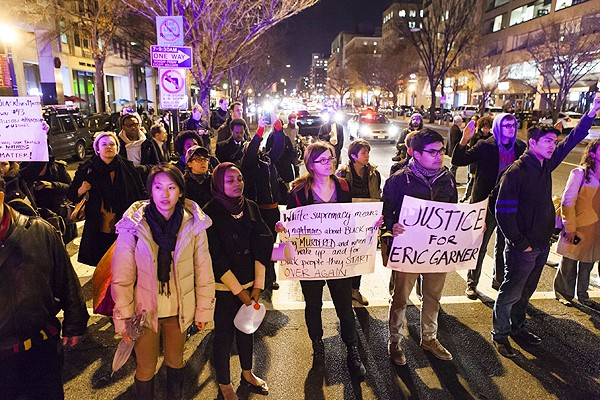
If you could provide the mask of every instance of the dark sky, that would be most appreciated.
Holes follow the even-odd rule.
[[[278,27],[276,32],[281,35],[283,58],[286,63],[291,65],[290,71],[294,78],[307,74],[311,61],[311,53],[330,53],[331,42],[339,32],[344,31],[355,32],[360,24],[365,24],[373,29],[375,27],[381,27],[383,12],[394,0],[322,0],[316,5],[285,21]]]

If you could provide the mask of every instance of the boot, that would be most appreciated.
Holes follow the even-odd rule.
[[[183,391],[184,371],[183,367],[178,369],[167,367],[167,400],[183,400]]]
[[[154,400],[154,377],[149,381],[140,381],[136,378],[134,378],[134,382],[136,394],[136,400]]]
[[[364,379],[366,374],[366,370],[360,358],[359,352],[357,346],[348,346],[347,349],[348,354],[347,355],[347,362],[350,374],[354,377],[360,379]]]

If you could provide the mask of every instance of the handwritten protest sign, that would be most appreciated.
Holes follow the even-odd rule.
[[[32,96],[33,97],[0,97],[0,160],[5,161],[48,161],[47,137],[45,132],[42,127],[42,114],[40,98]]]
[[[395,237],[391,249],[387,266],[395,270],[418,273],[427,272],[447,272],[462,269],[474,269],[476,265],[479,249],[483,239],[484,227],[487,205],[487,199],[481,202],[473,204],[454,204],[423,200],[405,196],[403,202],[398,222],[405,227],[405,232]]]
[[[381,215],[383,202],[374,203],[344,203],[316,204],[283,211],[281,217],[287,232],[280,235],[282,242],[292,242],[296,250],[296,255],[291,261],[280,261],[278,278],[283,279],[309,280],[336,279],[372,273],[374,269],[378,229],[375,225]]]

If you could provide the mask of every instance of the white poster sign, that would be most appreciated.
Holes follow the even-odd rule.
[[[157,44],[160,46],[184,46],[184,41],[183,16],[156,16]]]
[[[463,269],[474,269],[476,264],[483,237],[487,205],[487,199],[481,202],[473,204],[452,204],[418,199],[405,195],[398,222],[405,227],[405,232],[395,237],[391,248],[387,267],[398,271],[418,273],[437,272],[447,272]]]
[[[378,231],[376,224],[381,215],[383,202],[373,203],[336,203],[316,204],[283,211],[281,217],[287,232],[280,234],[281,242],[291,242],[297,251],[292,261],[280,261],[278,279],[308,280],[337,279],[372,273],[374,270]]]
[[[47,133],[43,128],[43,121],[40,97],[34,96],[30,97],[0,97],[0,160],[5,161],[48,161]]]

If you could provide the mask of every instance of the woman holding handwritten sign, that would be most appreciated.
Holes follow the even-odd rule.
[[[355,319],[352,306],[352,278],[341,279],[300,281],[306,304],[305,311],[305,318],[314,353],[313,358],[314,363],[321,365],[324,361],[324,349],[322,319],[322,305],[323,287],[327,282],[340,324],[342,338],[348,349],[347,361],[350,372],[356,377],[364,378],[366,371],[358,353]],[[287,201],[287,210],[302,206],[321,203],[352,202],[348,184],[345,180],[335,177],[334,173],[337,162],[334,148],[328,143],[320,141],[309,145],[305,150],[304,161],[307,172],[292,183],[292,190]],[[276,231],[281,232],[284,228],[282,222],[277,222]]]

